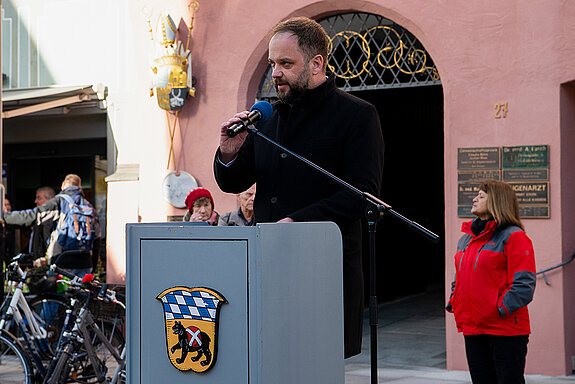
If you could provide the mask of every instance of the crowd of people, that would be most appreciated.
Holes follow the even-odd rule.
[[[86,200],[82,190],[82,180],[77,174],[68,174],[62,182],[60,193],[56,194],[53,188],[46,186],[36,189],[35,207],[30,209],[14,211],[5,204],[2,221],[4,231],[19,227],[32,228],[28,246],[20,252],[30,254],[37,268],[57,261],[59,266],[63,267],[80,276],[93,272],[95,268],[94,259],[99,259],[99,246],[101,234],[98,215],[91,203]],[[89,247],[63,247],[58,238],[64,225],[65,213],[69,211],[71,204],[84,205],[90,210],[88,222],[89,232]],[[5,246],[3,258],[5,262],[13,257],[15,250],[9,249]],[[6,244],[13,243],[15,239],[7,237]],[[5,196],[4,201],[10,202]]]
[[[211,226],[248,226],[265,222],[332,221],[339,225],[343,240],[344,324],[345,358],[361,353],[364,300],[363,289],[361,221],[367,204],[361,198],[288,156],[280,150],[246,131],[230,136],[227,131],[232,125],[245,123],[250,111],[241,111],[220,125],[220,142],[213,161],[215,179],[221,191],[237,194],[238,209],[219,215],[212,194],[204,186],[191,190],[184,201],[187,208],[183,221],[206,223]],[[473,383],[521,383],[530,330],[527,306],[532,299],[535,287],[535,269],[533,247],[520,220],[517,198],[508,184],[490,180],[481,184],[471,212],[478,218],[462,225],[463,234],[455,256],[456,276],[447,310],[454,313],[458,330],[463,333]],[[277,24],[270,32],[268,58],[278,98],[268,119],[254,123],[260,132],[327,170],[365,193],[378,196],[382,184],[384,146],[379,116],[374,106],[337,88],[334,76],[326,74],[329,37],[318,23],[308,18],[296,17]],[[62,259],[65,249],[53,249],[53,234],[66,200],[63,195],[76,198],[82,195],[81,180],[77,175],[67,175],[59,194],[48,188],[38,188],[34,209],[13,212],[6,198],[3,230],[7,233],[10,225],[32,226],[31,252],[36,259],[56,257],[69,268],[79,273],[89,273],[93,268],[92,254],[79,251]],[[10,252],[5,243],[2,248],[5,255]]]
[[[52,187],[44,186],[37,189],[34,202],[35,208],[17,211],[13,211],[9,197],[4,195],[0,239],[0,267],[5,266],[15,256],[17,251],[30,254],[35,267],[44,266],[57,261],[59,266],[63,267],[80,276],[96,271],[101,259],[100,248],[100,238],[101,232],[97,211],[93,211],[94,219],[92,223],[94,233],[92,242],[89,250],[77,250],[63,249],[56,240],[58,226],[63,216],[62,207],[70,203],[61,195],[69,195],[77,200],[81,197],[91,208],[92,204],[86,201],[81,186],[81,178],[74,174],[68,174],[61,185],[61,192],[57,194]],[[190,191],[185,201],[188,209],[184,216],[183,220],[193,222],[204,222],[213,226],[249,226],[254,225],[253,203],[255,195],[255,184],[247,190],[237,195],[239,208],[220,216],[215,209],[215,204],[212,195],[208,189],[201,187],[196,188]],[[17,247],[17,237],[15,232],[16,228],[28,228],[30,232],[29,241],[25,248]]]
[[[256,187],[255,184],[246,190],[240,193],[236,194],[239,206],[237,210],[228,212],[221,216],[215,210],[215,205],[214,200],[210,192],[206,188],[200,187],[194,189],[189,192],[185,200],[187,211],[183,217],[183,221],[194,222],[204,222],[212,226],[250,226],[254,225],[254,203]]]

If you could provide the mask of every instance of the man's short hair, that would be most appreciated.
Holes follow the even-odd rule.
[[[323,71],[325,71],[327,65],[329,41],[329,37],[321,25],[314,20],[306,17],[294,17],[279,23],[269,31],[272,37],[279,33],[290,33],[298,38],[298,46],[305,60],[309,62],[313,57],[319,54],[323,57],[324,61]]]
[[[67,174],[63,182],[69,186],[76,186],[81,187],[81,179],[78,175],[74,174]]]
[[[40,193],[44,195],[44,197],[48,199],[52,199],[55,195],[55,191],[52,187],[48,186],[44,186],[39,188],[36,190],[36,193]]]

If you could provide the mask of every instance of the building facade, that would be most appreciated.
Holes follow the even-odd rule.
[[[566,1],[521,2],[516,0],[471,2],[465,1],[346,0],[277,2],[213,0],[190,6],[190,1],[131,0],[87,1],[45,1],[39,6],[32,1],[15,0],[2,2],[3,71],[12,81],[26,62],[30,69],[27,80],[4,84],[4,90],[59,85],[105,84],[108,94],[94,99],[105,102],[105,120],[98,126],[106,141],[107,177],[107,253],[109,282],[125,281],[125,224],[131,222],[154,222],[177,218],[185,212],[173,200],[180,176],[211,190],[220,213],[236,209],[236,197],[219,191],[212,174],[212,160],[219,141],[219,125],[239,110],[249,109],[256,99],[270,96],[266,83],[268,29],[278,22],[292,16],[308,16],[323,23],[333,41],[331,64],[343,87],[373,103],[379,111],[386,145],[386,166],[381,197],[397,211],[442,235],[441,244],[428,244],[388,217],[381,222],[378,245],[380,294],[407,293],[397,286],[411,286],[417,292],[440,282],[447,298],[454,272],[453,257],[473,187],[483,177],[497,177],[513,183],[521,199],[525,227],[535,246],[537,271],[566,262],[575,251],[575,179],[570,172],[575,163],[575,87],[574,4]],[[575,348],[575,267],[568,264],[538,277],[536,295],[530,307],[532,326],[527,363],[527,374],[564,375],[572,373]],[[189,49],[195,94],[186,97],[183,107],[177,113],[164,111],[158,104],[157,79],[150,67],[157,66],[162,46],[157,30],[159,14],[170,14],[183,47]],[[463,337],[456,332],[453,317],[446,315],[447,369],[466,370]],[[386,236],[401,240],[401,247],[392,248]],[[11,125],[3,118],[5,142]],[[13,37],[6,41],[7,30]]]

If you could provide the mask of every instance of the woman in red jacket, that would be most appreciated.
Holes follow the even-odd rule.
[[[456,273],[447,310],[454,313],[458,331],[464,334],[467,360],[473,384],[507,384],[524,383],[524,370],[530,326],[527,305],[533,299],[536,277],[534,254],[532,243],[525,233],[519,217],[519,205],[513,189],[504,182],[489,180],[480,184],[478,196],[474,197],[471,211],[477,218],[471,222],[462,223],[463,235],[459,241],[455,258]]]

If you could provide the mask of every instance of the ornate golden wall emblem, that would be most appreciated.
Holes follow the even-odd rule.
[[[192,83],[192,78],[191,51],[189,50],[191,35],[195,13],[199,9],[199,5],[197,1],[193,1],[189,6],[192,16],[190,22],[185,47],[180,39],[178,39],[178,28],[169,14],[162,13],[159,17],[156,27],[156,31],[153,35],[150,18],[150,11],[145,11],[152,40],[158,44],[157,50],[152,68],[154,76],[153,87],[151,90],[151,96],[155,92],[157,97],[158,105],[163,109],[169,111],[176,111],[182,108],[188,95],[195,96],[195,90]]]
[[[154,35],[151,23],[152,10],[146,7],[142,9],[148,25],[151,40],[157,43],[152,67],[153,77],[153,84],[150,90],[150,96],[156,94],[159,107],[166,111],[168,125],[170,137],[170,149],[167,168],[169,169],[171,159],[176,167],[173,143],[178,117],[178,113],[183,107],[188,96],[195,96],[195,91],[192,73],[192,63],[190,47],[191,35],[196,11],[200,8],[198,1],[192,1],[188,6],[191,13],[191,19],[189,24],[185,47],[182,42],[178,28],[169,14],[162,13],[159,17]],[[167,112],[174,112],[175,116],[172,123]]]

